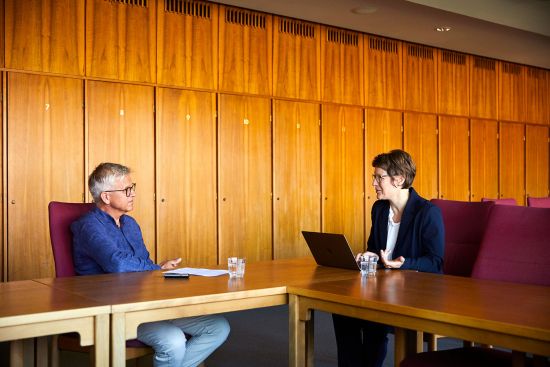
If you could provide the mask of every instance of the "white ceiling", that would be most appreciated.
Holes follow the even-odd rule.
[[[216,0],[216,2],[314,22],[452,50],[550,69],[550,0],[361,0]],[[358,8],[375,11],[367,14],[355,14],[351,10]],[[448,26],[453,29],[448,32],[437,32],[433,29],[438,26]]]

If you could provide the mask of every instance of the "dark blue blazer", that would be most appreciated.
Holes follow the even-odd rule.
[[[444,226],[441,213],[439,208],[418,195],[412,186],[409,190],[409,197],[402,216],[396,244],[392,255],[394,259],[403,256],[406,260],[400,269],[410,269],[425,272],[442,273],[444,249]],[[369,251],[380,254],[380,250],[386,248],[388,228],[388,220],[390,204],[388,200],[378,200],[373,205],[371,214],[372,226],[367,245]]]

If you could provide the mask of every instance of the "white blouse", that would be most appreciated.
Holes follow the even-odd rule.
[[[389,210],[388,223],[387,239],[386,246],[386,250],[389,251],[388,255],[388,259],[391,260],[393,259],[393,251],[395,247],[397,239],[400,223],[396,223],[393,221],[394,213],[390,206]]]

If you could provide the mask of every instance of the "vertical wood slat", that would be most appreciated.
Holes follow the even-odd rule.
[[[218,5],[213,3],[185,0],[158,0],[157,16],[157,47],[158,51],[157,58],[157,79],[159,84],[215,90],[217,89],[218,73]]]
[[[364,247],[364,200],[363,127],[363,112],[361,108],[338,105],[322,105],[322,112],[322,228],[323,232],[344,233],[354,252],[360,252]]]
[[[550,165],[549,158],[549,128],[545,126],[536,126],[526,125],[526,142],[525,146],[526,150],[526,192],[527,196],[538,197],[550,196],[549,188],[549,169]]]
[[[471,149],[470,158],[470,173],[471,201],[479,201],[483,198],[498,198],[499,194],[498,179],[499,175],[498,166],[499,159],[498,140],[498,122],[493,120],[484,120],[472,119],[470,122],[470,145]]]
[[[123,164],[132,169],[131,177],[137,185],[133,211],[129,215],[135,218],[141,227],[144,241],[152,259],[156,259],[155,232],[155,209],[154,120],[154,96],[152,87],[126,84],[94,81],[88,81],[86,89],[87,121],[88,130],[87,175],[101,162],[111,162]]]
[[[194,266],[217,263],[216,176],[216,96],[212,93],[188,91],[175,89],[159,88],[157,94],[156,144],[157,228],[157,257],[160,261],[181,257],[184,265]]]
[[[437,80],[438,86],[437,91],[438,113],[463,116],[469,116],[469,67],[468,63],[469,59],[466,54],[444,50],[438,50],[437,55],[437,68],[438,76]]]
[[[498,71],[499,80],[498,84],[499,88],[498,93],[498,119],[506,121],[524,121],[524,81],[525,67],[516,64],[500,61],[498,64]]]
[[[23,1],[15,0],[5,0],[5,41],[6,67],[14,69],[76,75],[80,76],[84,74],[84,29],[85,9],[84,0],[27,0]]]
[[[301,234],[301,230],[312,231],[321,231],[320,186],[320,108],[319,104],[274,100],[273,139],[273,164],[274,200],[273,204],[274,254],[274,259],[307,256],[310,252]]]
[[[271,95],[272,89],[272,16],[267,14],[219,5],[219,20],[219,91],[237,92],[261,95]]]
[[[500,122],[499,131],[499,184],[500,198],[515,198],[519,205],[525,205],[525,143],[524,139],[525,135],[525,124]]]
[[[321,34],[319,25],[276,16],[274,18],[273,47],[273,96],[295,98],[309,100],[320,100],[320,44]]]
[[[440,180],[439,189],[439,198],[453,200],[466,201],[470,201],[469,178],[469,122],[467,118],[440,116],[439,121],[439,176]]]
[[[402,42],[403,52],[403,87],[404,110],[424,112],[436,112],[437,83],[436,64],[436,49],[430,47]]]
[[[497,61],[492,59],[484,58],[476,56],[469,56],[470,60],[469,85],[469,107],[470,116],[480,118],[497,119],[498,115],[497,110],[498,91],[497,86],[498,79],[497,70]]]
[[[142,6],[135,6],[113,1],[97,0],[87,0],[86,5],[86,76],[119,80],[152,83],[156,83],[156,8],[153,1],[144,2]]]
[[[365,36],[364,54],[365,62],[365,106],[400,109],[402,108],[402,49],[401,42],[394,40],[373,36]]]
[[[321,28],[321,100],[329,102],[362,105],[364,101],[363,74],[363,36],[361,33],[323,26]]]
[[[549,91],[548,87],[550,72],[547,70],[529,67],[526,67],[525,72],[525,90],[524,94],[526,103],[524,105],[524,121],[539,124],[550,124],[550,116],[547,112],[550,100],[548,95]]]
[[[263,98],[226,95],[222,94],[219,99],[218,146],[219,181],[218,208],[219,215],[218,230],[218,261],[223,264],[229,256],[245,257],[250,261],[267,260],[272,258],[272,211],[271,188],[272,182],[270,104],[269,99]]]
[[[0,0],[0,67],[4,67],[5,65],[5,10],[5,1],[7,0]],[[0,268],[0,279],[2,273]]]
[[[9,218],[7,231],[8,249],[8,280],[16,280],[49,277],[54,276],[54,267],[49,235],[47,208],[49,201],[81,202],[83,193],[83,113],[82,109],[83,99],[82,81],[77,79],[61,78],[19,73],[8,73],[8,88],[10,97],[8,101],[8,113],[10,117],[7,128],[8,179],[7,184],[7,213]]]

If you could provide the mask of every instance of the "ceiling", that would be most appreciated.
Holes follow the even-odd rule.
[[[216,2],[314,22],[388,37],[497,59],[550,69],[550,0],[371,0],[216,0]],[[449,32],[436,32],[435,27],[452,27]]]

